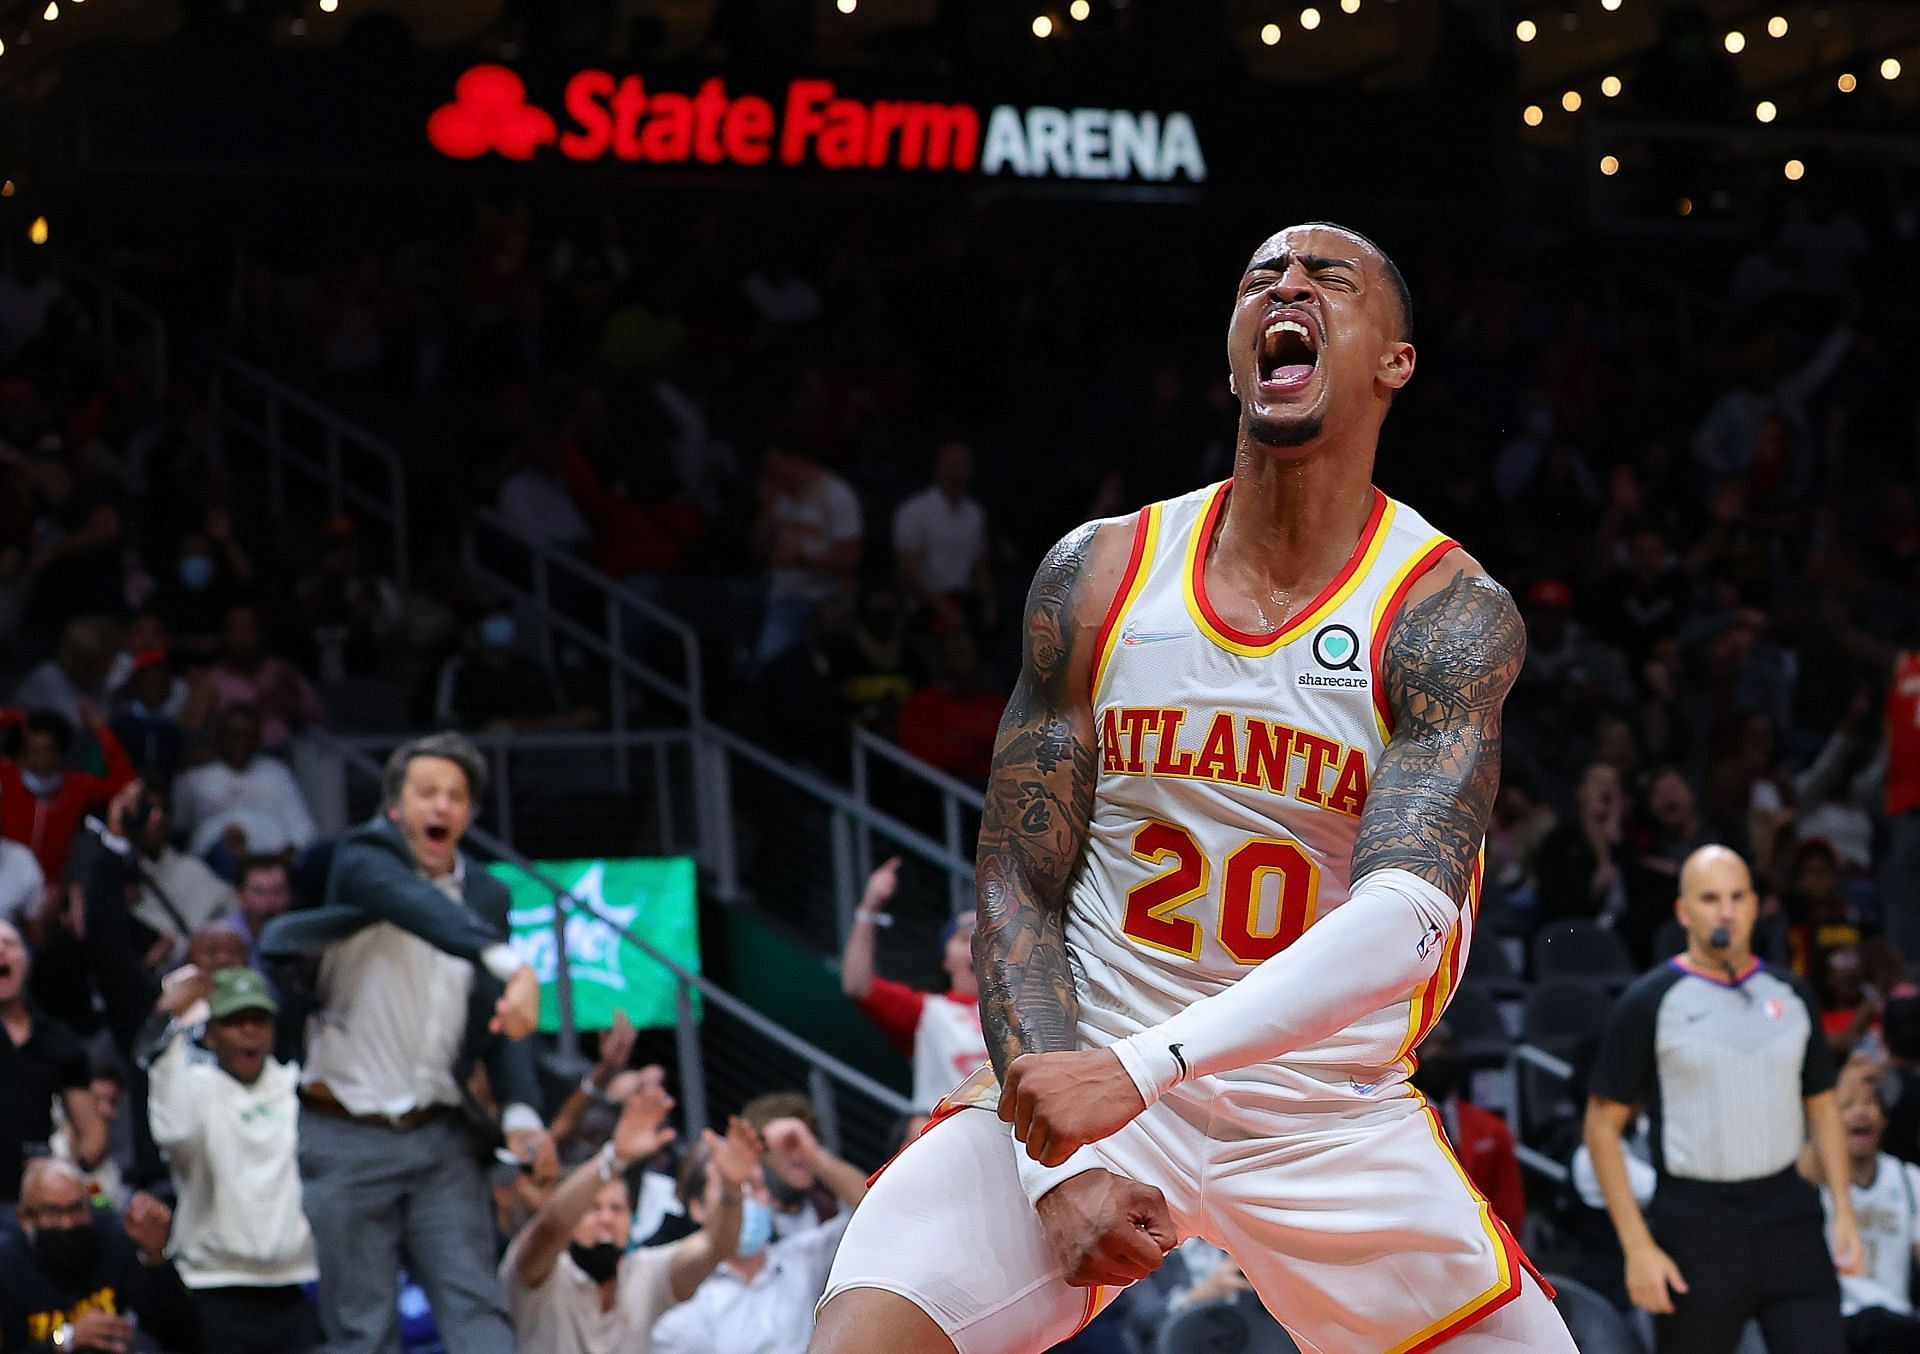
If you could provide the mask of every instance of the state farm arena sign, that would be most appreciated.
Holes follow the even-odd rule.
[[[558,113],[531,104],[522,77],[506,67],[480,64],[457,79],[453,100],[433,111],[426,124],[427,140],[440,155],[462,161],[497,155],[517,162],[552,156],[583,163],[910,172],[920,174],[1201,184],[1208,169],[1189,114],[1104,108],[1000,105],[867,99],[844,96],[827,78],[793,79],[778,98],[729,91],[721,77],[708,78],[693,92],[650,88],[641,75],[582,69],[566,81]]]

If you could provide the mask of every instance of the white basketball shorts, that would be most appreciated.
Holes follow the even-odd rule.
[[[1449,1150],[1437,1119],[1416,1094],[1372,1107],[1361,1117],[1328,1116],[1296,1132],[1251,1137],[1237,1118],[1174,1093],[1094,1148],[1109,1170],[1163,1191],[1181,1238],[1198,1235],[1230,1252],[1268,1308],[1308,1354],[1416,1354],[1439,1345],[1518,1296],[1526,1260]],[[880,1173],[841,1242],[822,1302],[852,1288],[877,1288],[901,1295],[926,1311],[964,1354],[1034,1354],[1070,1337],[1118,1294],[1117,1290],[1070,1287],[1020,1186],[1010,1130],[990,1109],[943,1106],[943,1114]]]

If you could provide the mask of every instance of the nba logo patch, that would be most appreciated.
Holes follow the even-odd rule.
[[[1763,1008],[1768,1020],[1777,1021],[1783,1018],[1786,1009],[1784,1001],[1777,997],[1766,999]]]

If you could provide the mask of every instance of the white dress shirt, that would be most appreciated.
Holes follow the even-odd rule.
[[[838,1246],[854,1211],[845,1208],[827,1223],[773,1243],[759,1272],[749,1281],[725,1262],[703,1282],[690,1299],[669,1311],[653,1328],[653,1354],[805,1354],[813,1331],[815,1306],[824,1290]]]
[[[295,780],[283,763],[258,755],[244,770],[237,771],[221,760],[206,764],[181,774],[174,787],[173,817],[177,825],[189,834],[189,851],[200,856],[219,840],[229,825],[238,825],[245,834],[249,853],[273,854],[289,847],[303,849],[314,841],[318,833]]]
[[[141,855],[137,862],[151,884],[143,882],[133,916],[159,934],[174,938],[184,947],[187,938],[178,936],[176,927],[155,891],[155,885],[186,923],[190,933],[236,909],[237,899],[233,889],[198,857],[183,853],[166,846],[157,860]]]
[[[323,1083],[343,1107],[353,1114],[397,1117],[419,1108],[460,1105],[461,1094],[452,1072],[464,1038],[474,966],[391,923],[379,921],[328,947],[321,961],[317,992],[320,1007],[310,1040],[303,1084]],[[462,903],[467,862],[457,855],[455,870],[430,881],[450,899]],[[502,1125],[508,1133],[541,1126],[537,1113],[527,1106],[507,1105],[502,1112]]]

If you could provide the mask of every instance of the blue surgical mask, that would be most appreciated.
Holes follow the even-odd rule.
[[[737,1254],[742,1258],[749,1258],[765,1250],[773,1238],[773,1216],[771,1210],[763,1203],[754,1197],[746,1197],[742,1204],[742,1214],[737,1245]]]
[[[189,555],[179,561],[179,575],[182,585],[192,591],[205,591],[213,581],[215,567],[212,558],[202,555]]]
[[[483,647],[490,650],[504,650],[513,647],[516,635],[516,628],[512,617],[504,615],[493,615],[485,618],[479,625],[478,634]]]
[[[22,782],[31,794],[38,798],[47,798],[55,794],[62,784],[64,777],[64,772],[55,772],[47,776],[22,769],[21,774]]]

